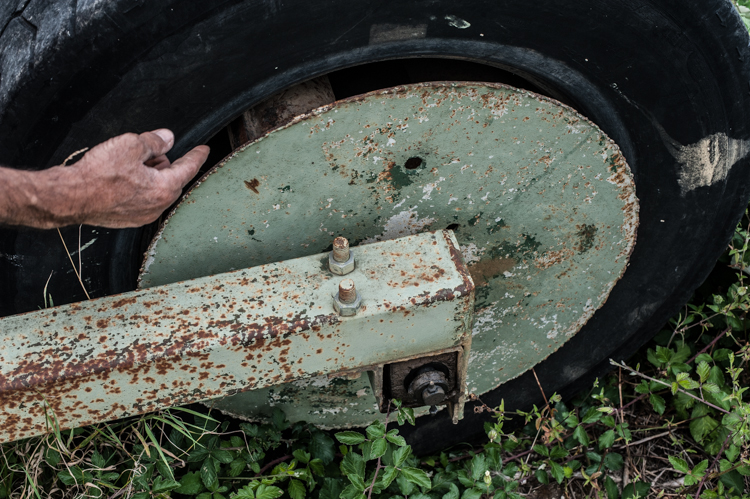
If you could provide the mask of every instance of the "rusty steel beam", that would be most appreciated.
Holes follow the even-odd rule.
[[[345,277],[353,280],[363,302],[355,316],[341,317],[334,309],[332,296],[343,278],[330,273],[327,254],[301,258],[0,319],[0,441],[10,441],[47,432],[51,416],[64,429],[140,414],[175,405],[184,404],[325,374],[375,370],[377,379],[383,364],[439,351],[464,349],[461,362],[465,363],[470,334],[474,287],[451,232],[439,231],[351,248],[356,260],[356,270]]]

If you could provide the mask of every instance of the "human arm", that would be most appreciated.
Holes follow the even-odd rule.
[[[152,222],[178,198],[187,182],[193,178],[207,158],[209,150],[208,146],[198,146],[171,164],[165,155],[173,146],[174,136],[170,130],[161,129],[153,132],[120,135],[98,145],[90,150],[77,162],[70,166],[56,166],[42,171],[26,171],[0,167],[0,224],[29,226],[39,228],[53,228],[76,224],[86,224],[114,228],[137,227]]]

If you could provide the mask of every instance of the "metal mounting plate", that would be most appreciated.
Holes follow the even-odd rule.
[[[635,242],[638,206],[630,171],[617,146],[602,131],[569,107],[544,97],[497,84],[443,82],[396,87],[326,105],[236,151],[203,178],[174,211],[151,247],[140,278],[142,287],[325,251],[334,235],[346,236],[353,246],[441,228],[453,228],[476,285],[476,318],[468,377],[470,391],[481,394],[518,375],[542,361],[576,333],[601,306],[624,271]],[[232,414],[253,418],[279,405],[291,418],[332,426],[363,425],[378,415],[366,380],[322,380],[287,384],[214,403]]]

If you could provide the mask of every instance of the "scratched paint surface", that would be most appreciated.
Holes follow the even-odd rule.
[[[635,242],[638,206],[630,171],[617,146],[596,127],[567,106],[541,96],[495,84],[434,83],[408,86],[375,92],[325,106],[238,150],[205,176],[177,207],[150,248],[140,276],[143,287],[330,250],[333,236],[347,236],[353,246],[446,227],[454,230],[477,288],[468,390],[479,394],[517,376],[548,356],[576,333],[603,303],[625,269]],[[286,385],[243,394],[241,399],[218,403],[253,418],[277,404],[301,419],[333,426],[368,423],[374,414],[374,401],[363,379],[348,382]]]
[[[28,437],[46,431],[45,411],[52,412],[63,429],[152,411],[161,407],[211,399],[218,396],[280,383],[307,383],[306,378],[345,371],[365,369],[429,351],[457,347],[471,340],[469,321],[473,304],[473,286],[452,234],[438,231],[354,249],[359,268],[349,275],[361,291],[362,307],[355,317],[338,317],[331,300],[340,280],[323,265],[327,254],[315,255],[86,302],[0,319],[0,442]]]

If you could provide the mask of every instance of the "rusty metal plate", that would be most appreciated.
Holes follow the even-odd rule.
[[[346,276],[353,280],[362,298],[362,306],[354,317],[341,317],[334,312],[332,295],[341,279],[327,269],[328,254],[316,255],[0,319],[0,443],[48,432],[48,418],[54,417],[63,429],[154,411],[158,409],[288,382],[306,383],[309,377],[344,373],[349,377],[359,377],[365,371],[382,371],[385,364],[435,351],[467,351],[471,341],[470,327],[474,288],[451,232],[437,231],[353,249],[358,269]],[[456,409],[462,407],[462,394],[457,400]]]
[[[206,175],[180,203],[150,247],[140,278],[143,287],[325,251],[334,235],[346,236],[353,246],[441,228],[453,228],[477,288],[473,344],[468,376],[470,391],[481,394],[517,376],[547,357],[580,329],[603,303],[624,271],[635,242],[638,206],[630,170],[616,145],[601,130],[566,105],[538,95],[497,84],[435,83],[395,87],[326,105],[236,151]],[[362,380],[332,382],[322,380],[307,384],[287,385],[241,395],[241,400],[216,402],[219,407],[233,406],[231,412],[252,417],[278,404],[294,418],[330,425],[366,424],[378,411]]]

